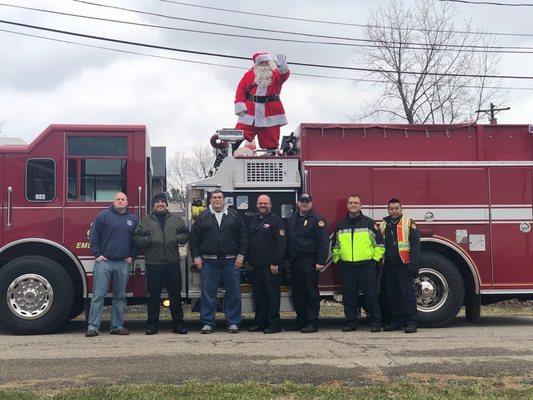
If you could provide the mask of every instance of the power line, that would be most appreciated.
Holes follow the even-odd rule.
[[[244,70],[248,70],[248,68],[239,66],[202,61],[185,59],[158,55],[113,48],[66,40],[31,34],[2,29],[0,29],[0,32],[8,33],[22,36],[42,39],[60,43],[69,44],[85,47],[133,55],[137,55],[154,58],[180,62],[212,66]],[[339,77],[315,74],[311,74],[291,72],[291,75],[338,80],[357,81],[375,83],[385,83],[385,81],[367,79],[355,78]],[[533,86],[532,88],[522,88],[525,90],[533,90]],[[506,88],[510,90],[515,88]]]
[[[130,12],[143,15],[148,15],[168,19],[211,25],[234,28],[246,30],[265,32],[281,34],[292,35],[325,39],[330,39],[352,41],[371,43],[376,44],[375,40],[350,37],[315,34],[300,32],[262,28],[231,24],[181,17],[158,13],[144,11],[128,8],[109,5],[83,0],[73,0],[73,1],[84,4],[105,8]],[[468,48],[495,49],[499,47],[475,46],[473,45]],[[431,45],[413,42],[407,42],[405,43],[401,43],[402,46],[407,45]],[[463,45],[453,44],[446,44],[447,47],[453,47],[464,48]],[[399,43],[391,42],[393,44],[397,44]],[[533,34],[529,35],[533,37]]]
[[[14,8],[72,17],[114,23],[153,28],[186,32],[230,37],[243,38],[304,44],[314,44],[338,46],[379,48],[380,46],[374,40],[367,40],[373,44],[360,44],[336,42],[313,41],[267,37],[208,31],[174,27],[162,25],[128,21],[99,17],[85,15],[45,9],[0,3],[0,6],[10,7]],[[521,46],[499,46],[495,47],[485,46],[469,46],[448,48],[448,46],[456,46],[447,44],[434,46],[444,51],[453,51],[460,52],[467,51],[475,53],[520,54],[533,54],[533,47]],[[432,50],[427,44],[419,43],[412,43],[411,45],[403,46],[404,49],[419,50]],[[427,47],[410,47],[414,45]],[[514,49],[512,50],[495,50],[497,49]],[[398,49],[394,45],[390,48]],[[364,40],[355,38],[352,40]]]
[[[249,57],[238,56],[234,55],[219,53],[191,50],[131,41],[117,39],[62,30],[27,24],[4,20],[0,20],[0,23],[16,26],[52,32],[67,35],[123,44],[142,47],[207,56],[243,60],[249,61]],[[466,74],[428,72],[401,71],[402,74],[411,75],[440,76],[475,78],[514,79],[533,80],[533,76],[505,75],[488,75]],[[397,74],[399,71],[389,70],[383,70],[367,68],[343,66],[324,64],[318,64],[298,62],[291,62],[291,64],[306,67],[352,71],[372,72]]]
[[[340,21],[336,21],[316,19],[310,19],[304,18],[283,16],[272,14],[258,13],[246,11],[216,7],[201,5],[178,1],[170,0],[158,0],[167,3],[171,3],[179,5],[226,12],[246,15],[266,17],[278,19],[304,22],[308,22],[325,24],[346,26],[359,27],[366,27],[368,26],[376,28],[395,29],[407,29],[400,27],[387,27],[375,25],[369,25],[357,23],[351,23]],[[464,34],[487,35],[508,36],[524,36],[526,37],[533,36],[533,34],[496,32],[477,32],[453,30],[449,30],[444,32]],[[420,29],[410,28],[409,29],[420,31]],[[447,0],[439,0],[443,2]]]
[[[441,2],[445,2],[462,3],[474,5],[487,5],[500,6],[521,7],[533,7],[533,3],[503,3],[499,2],[479,1],[457,0],[438,0]],[[163,1],[165,0],[161,0],[159,1]]]
[[[132,55],[137,55],[152,58],[196,64],[244,70],[249,69],[246,67],[242,67],[233,65],[193,60],[179,58],[145,53],[96,45],[54,38],[2,29],[0,29],[0,32],[3,32],[28,37],[41,39],[65,44],[69,44],[78,46],[91,48]],[[338,80],[352,81],[370,83],[390,83],[389,81],[369,79],[365,78],[351,78],[316,74],[300,73],[291,71],[291,75]],[[533,87],[512,87],[490,86],[484,86],[483,89],[508,90],[516,90],[533,91]],[[481,86],[469,85],[463,87],[477,89],[483,88]]]

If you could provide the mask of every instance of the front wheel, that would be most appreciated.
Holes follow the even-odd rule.
[[[68,274],[56,261],[40,256],[25,256],[10,261],[0,269],[0,324],[9,331],[15,333],[44,333],[56,330],[67,320],[72,310],[74,299],[74,287]]]
[[[419,275],[415,282],[417,293],[417,304],[419,320],[421,325],[432,327],[441,327],[449,324],[457,314],[463,305],[465,293],[464,284],[461,274],[452,262],[445,257],[437,253],[431,252],[422,252],[420,259],[420,266]]]

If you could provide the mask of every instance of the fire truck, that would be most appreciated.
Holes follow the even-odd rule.
[[[10,138],[0,138],[0,201],[2,208],[0,238],[0,327],[13,332],[38,333],[53,331],[70,319],[82,313],[90,296],[94,261],[89,248],[88,235],[91,223],[97,213],[111,204],[115,193],[122,191],[128,195],[130,211],[140,216],[145,214],[152,190],[165,190],[164,148],[151,147],[144,126],[51,125],[27,146],[23,141]],[[146,293],[143,258],[134,262],[131,279],[126,290],[130,303],[145,301]],[[163,170],[159,172],[154,171],[154,165],[162,166]]]
[[[480,306],[508,299],[533,299],[533,207],[533,125],[480,125],[474,124],[436,125],[315,124],[305,123],[300,125],[281,156],[267,156],[250,150],[233,152],[223,144],[238,141],[238,134],[231,130],[221,131],[219,139],[211,142],[223,153],[217,171],[211,176],[189,185],[189,212],[194,204],[207,204],[209,191],[218,188],[225,192],[227,201],[245,216],[254,211],[258,194],[270,194],[274,212],[286,218],[294,211],[298,194],[304,192],[313,195],[315,209],[328,220],[330,234],[338,221],[347,214],[346,201],[349,194],[356,193],[362,198],[364,213],[379,222],[387,215],[388,199],[398,198],[402,201],[404,214],[411,216],[420,228],[422,252],[419,276],[416,280],[418,309],[421,323],[427,326],[443,326],[449,323],[464,305],[467,320],[476,321],[480,316]],[[324,298],[340,299],[340,272],[330,262],[319,278],[320,295]],[[189,294],[197,297],[199,290],[198,278],[189,284]],[[290,309],[290,293],[283,291],[281,308]],[[252,308],[250,293],[243,293],[243,309]]]
[[[345,216],[347,195],[357,192],[364,202],[363,212],[378,221],[386,215],[386,204],[392,196],[402,200],[405,212],[414,218],[422,233],[422,251],[420,277],[416,280],[420,321],[431,326],[445,326],[465,305],[467,320],[479,319],[481,305],[508,299],[533,299],[533,193],[533,127],[520,125],[399,125],[301,124],[295,133],[282,142],[282,155],[273,156],[241,147],[234,154],[229,144],[239,139],[238,131],[221,132],[214,166],[209,176],[188,186],[186,214],[190,226],[196,213],[208,204],[209,192],[218,187],[225,192],[227,201],[246,218],[254,211],[258,194],[267,193],[273,200],[273,211],[285,218],[295,211],[297,195],[306,191],[313,195],[315,209],[326,217],[331,232],[337,220]],[[128,195],[130,211],[141,217],[146,214],[152,193],[165,190],[164,149],[151,147],[145,126],[51,125],[30,144],[7,138],[0,138],[0,202],[2,206],[0,238],[0,328],[14,332],[39,333],[52,331],[83,312],[90,300],[94,261],[88,244],[88,232],[95,215],[110,204],[115,193],[121,191]],[[146,283],[144,261],[142,255],[134,263],[127,289],[128,304],[146,303]],[[185,256],[182,264],[183,298],[194,304],[200,297],[199,274],[191,271],[189,258]],[[329,264],[319,281],[321,297],[340,300],[340,275],[333,264]],[[254,303],[243,272],[243,310],[251,312]],[[290,290],[282,291],[282,310],[292,310]]]

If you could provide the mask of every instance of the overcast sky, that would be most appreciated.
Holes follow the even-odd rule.
[[[217,129],[234,126],[233,104],[235,88],[245,70],[203,65],[114,52],[16,35],[0,31],[1,62],[0,67],[0,118],[6,120],[1,132],[4,136],[18,136],[29,142],[51,123],[128,124],[146,124],[153,145],[167,145],[169,155],[178,150],[187,150],[193,141],[206,141]],[[274,54],[285,53],[288,60],[310,63],[361,66],[350,47],[332,46],[225,37],[124,25],[49,14],[0,6],[0,19],[88,34],[199,51],[221,53],[248,57],[256,51],[267,50]],[[284,87],[281,95],[290,124],[282,128],[282,134],[288,134],[303,122],[348,122],[347,116],[356,113],[362,102],[374,94],[372,84],[292,75]],[[261,28],[355,37],[362,37],[361,28],[317,23],[290,21],[203,9],[155,0],[91,0],[100,3],[167,15]],[[233,0],[184,0],[190,3],[265,14],[356,23],[366,23],[370,11],[385,3],[381,0],[367,1],[352,0],[338,1],[291,0],[260,2]],[[1,3],[131,21],[220,32],[287,38],[288,36],[179,21],[98,7],[67,0],[5,0]],[[476,28],[500,32],[532,33],[533,7],[503,7],[457,4],[458,16],[456,23],[459,29],[468,18]],[[249,68],[252,62],[193,55],[110,43],[0,24],[1,29],[155,55]],[[506,105],[512,109],[497,116],[500,123],[532,123],[533,91],[512,90]],[[533,54],[511,55],[503,54],[500,73],[508,75],[533,75]],[[358,77],[356,73],[300,67],[292,67],[292,72],[308,73],[350,78]],[[498,37],[499,45],[533,46],[533,37]],[[504,81],[505,86],[533,87],[533,80]]]

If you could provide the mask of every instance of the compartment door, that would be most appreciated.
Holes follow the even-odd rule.
[[[533,196],[533,169],[529,167],[495,167],[490,169],[490,205],[492,261],[494,282],[494,289],[533,289],[533,212],[532,208]]]

